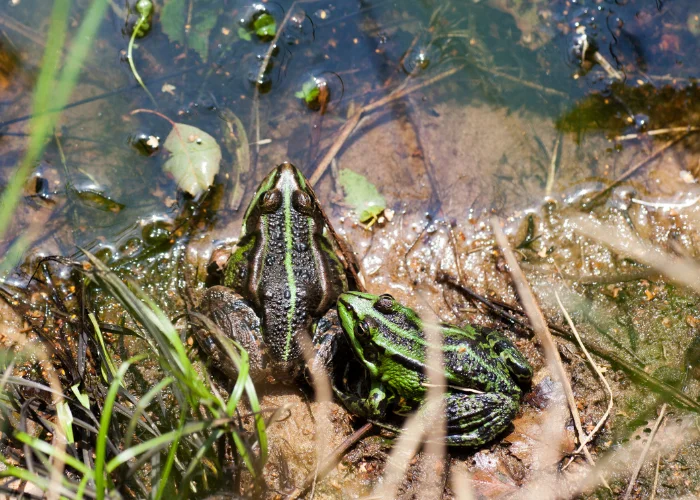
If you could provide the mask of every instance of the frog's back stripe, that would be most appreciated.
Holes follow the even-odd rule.
[[[291,207],[292,189],[285,189],[283,193],[284,215],[284,233],[285,249],[284,264],[287,282],[290,294],[289,301],[289,306],[287,318],[285,344],[283,356],[283,361],[287,362],[289,359],[295,332],[294,323],[294,318],[296,311],[296,307],[297,291],[293,260],[293,232]]]

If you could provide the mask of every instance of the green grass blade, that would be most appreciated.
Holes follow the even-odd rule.
[[[46,47],[41,64],[41,70],[38,77],[33,100],[33,116],[30,122],[31,134],[29,138],[27,150],[18,168],[10,179],[0,198],[0,207],[4,207],[0,212],[0,239],[1,241],[13,216],[15,208],[21,198],[24,184],[29,173],[43,152],[45,139],[50,133],[55,121],[47,112],[49,107],[62,52],[66,37],[67,23],[71,5],[71,0],[55,0],[51,15],[51,21],[46,42]]]
[[[93,40],[105,14],[106,9],[109,4],[109,0],[93,0],[85,15],[82,23],[72,41],[70,53],[68,55],[65,66],[61,74],[61,78],[58,83],[56,92],[53,99],[54,107],[62,108],[67,105],[76,83],[84,61],[86,58],[89,50],[93,48]]]
[[[135,445],[128,449],[124,450],[106,464],[105,470],[109,473],[113,472],[116,468],[130,460],[145,452],[151,451],[155,448],[162,448],[170,444],[176,439],[192,434],[202,432],[209,429],[230,425],[232,419],[227,418],[214,420],[191,422],[186,424],[182,427]]]
[[[105,364],[109,373],[104,373],[104,365],[101,365],[103,379],[107,384],[115,377],[116,370],[110,355],[106,348],[101,330],[97,321],[93,313],[89,313],[88,316],[93,326],[98,342],[98,346],[100,350],[100,353],[105,362]]]
[[[171,446],[164,466],[161,470],[160,476],[158,479],[158,488],[155,496],[155,500],[160,500],[165,492],[167,485],[167,480],[170,475],[182,433],[182,429],[184,425],[184,421],[181,419],[177,434]]]
[[[105,496],[105,487],[106,479],[105,475],[107,434],[108,434],[113,409],[117,394],[121,386],[123,377],[131,364],[145,357],[145,355],[140,355],[124,362],[120,367],[110,387],[104,403],[100,420],[99,432],[96,440],[95,455],[95,482],[96,492],[98,500],[103,500]]]
[[[49,456],[55,457],[63,462],[67,465],[74,468],[89,478],[93,478],[93,471],[87,467],[84,463],[76,459],[71,455],[65,452],[59,450],[48,442],[42,440],[29,435],[20,431],[15,434],[15,438],[22,443],[29,445],[32,448]]]
[[[51,133],[59,116],[58,112],[50,113],[49,109],[62,109],[66,104],[75,86],[80,69],[89,50],[92,46],[92,41],[108,4],[108,0],[95,0],[89,9],[73,41],[72,49],[68,55],[65,67],[58,82],[56,77],[60,60],[66,37],[67,23],[72,0],[55,0],[44,53],[33,101],[33,116],[30,122],[31,134],[29,138],[27,150],[19,166],[8,183],[0,198],[0,241],[3,237],[13,217],[15,209],[21,198],[25,182],[31,170],[43,153],[46,139]]]
[[[162,380],[152,388],[143,396],[142,396],[134,409],[134,412],[127,428],[124,449],[129,448],[131,445],[132,436],[134,435],[136,427],[141,416],[151,402],[157,395],[175,380],[171,377],[167,377]]]
[[[135,320],[141,324],[154,342],[149,342],[153,350],[165,364],[164,369],[175,377],[178,386],[187,397],[187,401],[180,402],[189,405],[192,409],[197,408],[200,404],[209,405],[215,399],[197,373],[187,355],[187,350],[181,340],[175,327],[155,303],[139,288],[133,284],[130,288],[114,273],[103,263],[86,250],[82,250],[96,269],[93,278],[104,288],[117,298]]]
[[[4,470],[0,471],[0,478],[9,477],[14,477],[32,484],[45,492],[53,485],[51,480],[41,476],[26,469],[19,467],[5,464],[7,468]],[[58,493],[65,498],[76,498],[76,494],[71,490],[64,486],[58,486],[59,490]]]

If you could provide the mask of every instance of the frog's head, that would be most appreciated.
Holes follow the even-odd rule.
[[[254,195],[245,213],[243,224],[244,233],[250,232],[259,219],[261,215],[279,213],[288,208],[302,215],[311,215],[319,210],[315,195],[300,170],[290,163],[286,162],[279,165],[270,172],[261,183]]]
[[[405,358],[418,360],[423,357],[421,342],[421,323],[414,311],[398,302],[388,293],[378,296],[360,292],[347,292],[340,295],[337,305],[341,325],[358,357],[373,375],[378,374],[378,364],[382,356],[388,352],[393,354],[402,353]]]

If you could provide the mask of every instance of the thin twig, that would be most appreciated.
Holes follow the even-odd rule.
[[[596,195],[592,199],[586,203],[586,206],[591,207],[595,206],[597,202],[619,184],[634,174],[639,170],[660,156],[666,151],[689,136],[689,135],[695,131],[686,131],[685,133],[667,142],[653,153],[628,169],[615,179],[611,184]]]
[[[537,337],[544,349],[549,368],[561,384],[564,391],[571,414],[581,442],[583,441],[585,434],[583,430],[575,399],[568,376],[564,368],[558,351],[543,314],[537,303],[534,294],[511,249],[508,241],[501,228],[499,219],[495,216],[491,221],[492,229],[496,240],[506,260],[514,284],[526,313]],[[594,465],[594,460],[585,446],[583,450],[589,464]]]
[[[555,297],[560,308],[581,349],[592,367],[604,385],[609,396],[608,406],[605,412],[597,424],[591,432],[582,439],[581,443],[575,453],[579,453],[596,434],[605,422],[609,416],[613,407],[613,393],[605,377],[591,356],[583,343],[579,334],[570,316],[562,303],[558,293],[555,290]]]
[[[607,60],[598,50],[593,53],[593,60],[598,63],[605,71],[610,77],[620,81],[624,81],[624,75],[614,68]]]
[[[617,253],[629,257],[654,268],[669,279],[700,293],[700,266],[692,259],[688,258],[676,257],[656,247],[641,241],[628,234],[620,233],[619,228],[597,222],[583,216],[578,216],[567,220],[576,232],[585,237],[593,239],[605,245]]]
[[[367,114],[385,105],[450,76],[464,68],[464,65],[451,68],[440,74],[409,87],[400,87],[386,96],[364,106],[358,111],[343,125],[334,142],[319,163],[310,178],[310,182],[313,186],[318,182],[325,172],[332,159],[335,157],[353,131],[363,115]]]
[[[654,481],[651,494],[650,496],[650,500],[655,500],[657,487],[658,487],[659,471],[661,454],[659,451],[657,454],[657,461],[655,470],[655,474]]]
[[[639,473],[643,465],[652,443],[657,432],[665,415],[667,405],[665,402],[661,408],[659,415],[652,430],[636,465],[626,491],[623,497],[623,500],[629,499],[633,488],[636,482]]]
[[[34,30],[14,19],[8,16],[0,16],[0,25],[6,28],[14,31],[25,37],[40,47],[45,47],[46,43],[40,34]]]
[[[556,170],[558,154],[559,145],[562,137],[562,133],[558,134],[558,135],[550,157],[550,167],[545,190],[545,194],[548,198],[550,196],[553,188],[554,181]]]
[[[137,82],[133,84],[126,86],[94,96],[79,100],[58,108],[52,108],[45,111],[21,116],[0,122],[0,130],[8,126],[17,123],[23,122],[42,115],[61,112],[80,106],[98,101],[127,92],[141,87]],[[152,85],[193,71],[201,69],[200,66],[193,66],[154,79],[149,81]]]
[[[649,136],[666,135],[664,134],[687,132],[697,132],[700,128],[700,127],[688,126],[681,127],[676,127],[657,129],[645,132],[639,133],[634,133],[618,136],[613,139],[616,141],[622,141],[636,139],[643,137]]]
[[[533,82],[524,80],[504,72],[479,65],[477,68],[492,75],[515,82],[529,88],[540,91],[546,94],[553,95],[564,98],[568,98],[569,94],[550,88],[542,86]]]

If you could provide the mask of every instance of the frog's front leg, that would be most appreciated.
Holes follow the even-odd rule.
[[[473,447],[480,446],[492,440],[508,428],[519,408],[519,401],[505,394],[495,393],[471,394],[455,392],[445,395],[445,408],[446,430],[445,440],[448,445]]]
[[[347,360],[347,354],[352,352],[348,344],[340,324],[337,313],[335,309],[331,309],[321,318],[316,322],[314,326],[312,343],[313,347],[312,360],[310,364],[310,369],[311,373],[317,370],[321,370],[329,375],[329,377],[333,377],[341,360],[338,356],[343,358],[343,362]],[[307,373],[307,378],[311,375]]]
[[[206,290],[200,305],[200,311],[217,325],[224,336],[238,342],[247,352],[249,357],[250,375],[254,381],[262,380],[266,376],[265,365],[264,343],[262,339],[260,320],[248,303],[238,294],[228,287],[220,286],[215,286]],[[228,356],[222,343],[227,340],[204,328],[200,328],[194,332],[198,342],[205,352],[213,365],[235,381],[238,373],[232,360]]]
[[[365,418],[369,420],[384,420],[387,414],[387,409],[389,401],[389,397],[385,387],[381,381],[373,378],[366,371],[360,374],[355,370],[348,370],[343,379],[343,388],[341,389],[337,384],[333,384],[333,389],[336,396],[351,413]]]

